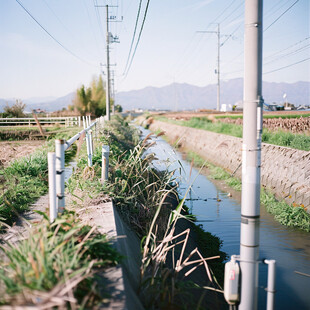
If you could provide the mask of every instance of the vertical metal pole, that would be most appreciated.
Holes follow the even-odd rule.
[[[107,59],[106,60],[107,63],[106,64],[107,73],[106,80],[106,114],[107,120],[110,120],[110,69],[109,50],[109,39],[110,41],[109,34],[109,18],[108,5],[106,5],[106,45],[107,49],[106,54]]]
[[[88,166],[91,167],[92,165],[92,158],[91,149],[91,145],[89,133],[87,130],[86,135],[86,142],[87,152],[88,162]]]
[[[56,160],[56,156],[54,152],[48,152],[48,174],[49,194],[49,206],[50,222],[53,223],[57,216],[56,205],[56,168],[55,164]]]
[[[276,261],[274,260],[265,260],[264,263],[266,263],[268,266],[268,276],[267,295],[267,303],[266,310],[273,310],[274,308],[275,281],[276,267]]]
[[[220,111],[220,24],[218,23],[217,35],[218,37],[218,50],[217,67],[217,80],[218,78],[217,85],[217,111]]]
[[[65,197],[64,193],[65,189],[64,172],[65,166],[65,157],[64,142],[66,142],[62,139],[58,139],[60,140],[55,140],[56,163],[56,184],[57,206],[57,211],[61,213],[63,213],[65,206]]]
[[[107,145],[103,145],[102,148],[102,164],[101,179],[101,183],[104,184],[107,179],[108,181],[108,176],[109,158],[109,146]]]
[[[262,87],[262,4],[263,0],[245,0],[245,45],[244,49],[245,55],[244,89],[243,136],[242,159],[242,191],[241,214],[240,256],[241,280],[241,297],[239,310],[257,310],[258,271],[259,243],[260,196],[260,153],[261,151],[258,139],[258,122],[257,115],[258,107],[261,103]]]

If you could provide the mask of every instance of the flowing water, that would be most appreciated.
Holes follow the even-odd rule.
[[[167,167],[170,169],[176,169],[176,175],[180,174],[180,195],[184,195],[189,185],[193,182],[192,189],[188,195],[186,204],[197,218],[199,224],[202,224],[204,229],[220,237],[223,242],[222,250],[230,256],[234,254],[239,254],[240,228],[240,202],[227,196],[227,192],[220,191],[206,176],[199,175],[197,169],[191,169],[190,164],[186,161],[182,159],[182,154],[174,150],[170,145],[160,138],[156,138],[156,144],[147,151],[155,153],[158,159],[153,165],[162,170]],[[285,227],[276,222],[271,215],[266,212],[264,206],[261,206],[260,237],[260,258],[276,259],[276,282],[275,309],[310,309],[310,277],[299,273],[310,274],[310,234],[298,230]],[[259,296],[258,309],[266,309],[266,295],[265,288],[267,285],[267,265],[260,264],[259,269]],[[142,139],[150,132],[140,127],[139,128],[142,132]]]

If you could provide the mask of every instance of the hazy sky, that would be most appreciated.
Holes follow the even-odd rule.
[[[134,60],[127,76],[123,75],[130,47],[140,0],[0,0],[0,98],[17,98],[24,99],[32,97],[63,96],[73,91],[82,84],[89,85],[92,76],[100,74],[106,68],[99,66],[106,63],[105,49],[106,15],[105,7],[94,8],[96,4],[102,6],[107,4],[119,7],[110,8],[110,15],[123,22],[110,22],[110,29],[113,35],[119,37],[120,43],[111,44],[111,62],[115,71],[115,83],[117,91],[124,91],[151,86],[162,86],[177,82],[203,86],[216,83],[217,47],[217,33],[200,33],[196,31],[216,31],[217,27],[216,23],[220,23],[221,37],[221,78],[225,80],[243,76],[243,42],[244,0],[150,0],[144,27]],[[264,81],[283,82],[310,81],[310,28],[309,21],[310,11],[309,0],[264,0]],[[138,35],[148,0],[143,0],[137,31]],[[30,17],[20,4],[38,21]]]

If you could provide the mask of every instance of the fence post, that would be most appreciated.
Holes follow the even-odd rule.
[[[264,263],[268,265],[268,275],[267,294],[267,304],[266,309],[269,310],[273,310],[274,308],[274,301],[276,289],[275,291],[275,285],[276,261],[274,260],[269,260],[265,259],[264,262]]]
[[[56,160],[56,156],[54,152],[48,152],[48,174],[49,194],[49,205],[50,223],[54,222],[57,216],[56,205],[56,168],[55,164]]]
[[[61,213],[63,213],[65,206],[65,196],[64,194],[65,188],[64,174],[65,168],[65,157],[64,142],[66,142],[62,139],[60,139],[55,141],[56,157],[56,183],[57,205],[57,211]]]
[[[103,184],[108,180],[108,176],[109,160],[109,146],[107,145],[103,145],[102,148],[102,164],[101,179],[101,183]]]
[[[78,126],[81,127],[81,116],[78,116]]]

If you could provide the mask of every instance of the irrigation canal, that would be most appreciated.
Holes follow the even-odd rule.
[[[199,224],[202,224],[204,229],[220,237],[223,242],[222,250],[226,252],[229,256],[240,253],[239,247],[240,235],[240,202],[227,196],[227,192],[220,191],[205,175],[200,175],[195,179],[198,173],[197,169],[192,169],[191,174],[189,178],[191,168],[189,163],[182,159],[182,154],[174,150],[169,144],[159,137],[155,139],[156,144],[147,151],[154,153],[158,159],[154,164],[157,168],[162,169],[168,167],[169,170],[175,170],[180,171],[180,194],[184,195],[189,185],[194,181],[190,194],[187,198],[191,198],[186,203],[196,217]],[[310,242],[308,233],[285,227],[274,220],[272,216],[266,212],[264,206],[261,206],[260,239],[260,258],[276,259],[276,286],[275,309],[310,309],[310,278],[300,273],[310,274]],[[266,304],[267,266],[260,263],[259,270],[259,296],[258,309],[266,309]],[[151,132],[139,126],[142,133],[142,139]]]

